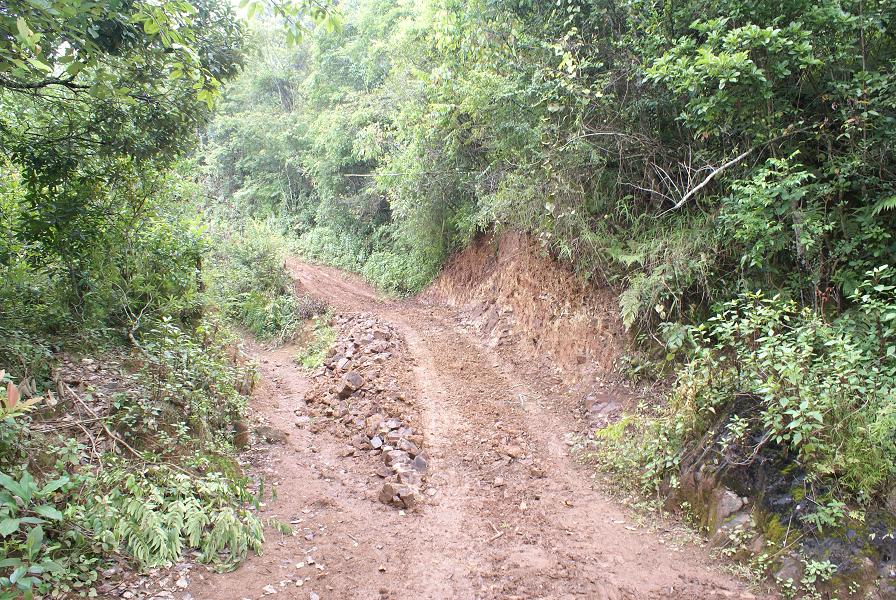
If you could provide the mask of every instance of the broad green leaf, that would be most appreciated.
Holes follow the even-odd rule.
[[[33,31],[29,27],[23,17],[18,17],[16,21],[17,29],[20,36],[24,41],[30,42],[33,36]]]
[[[53,71],[52,67],[38,58],[36,57],[28,57],[28,62],[38,69],[48,73]]]
[[[31,494],[27,489],[27,488],[4,473],[0,472],[0,485],[7,489],[9,492],[27,502],[31,499]]]
[[[18,530],[18,528],[21,522],[21,519],[7,518],[0,522],[0,536],[6,537],[7,536]]]
[[[22,566],[23,562],[20,558],[7,558],[0,560],[0,568],[5,568]]]
[[[26,540],[25,547],[26,553],[29,559],[33,559],[38,554],[44,538],[44,532],[41,525],[39,525],[34,527],[30,530]]]
[[[20,566],[11,574],[9,578],[11,583],[15,584],[22,577],[27,573],[27,566]]]
[[[59,489],[68,484],[70,480],[68,476],[63,476],[61,477],[49,482],[40,490],[39,494],[43,496],[53,492]]]
[[[62,513],[54,507],[49,505],[41,505],[34,509],[36,513],[48,519],[53,520],[61,520],[63,517]]]

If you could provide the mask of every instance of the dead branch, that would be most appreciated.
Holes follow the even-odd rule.
[[[72,397],[89,413],[96,418],[107,435],[111,439],[119,444],[131,453],[135,457],[141,460],[145,460],[142,454],[131,446],[115,433],[109,429],[105,423],[87,403],[83,401],[77,393],[67,384],[63,382],[62,384]]]

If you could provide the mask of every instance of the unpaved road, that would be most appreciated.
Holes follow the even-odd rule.
[[[414,382],[417,396],[413,401],[426,439],[433,496],[406,513],[376,502],[376,480],[368,457],[344,456],[347,440],[297,427],[295,413],[309,384],[308,374],[293,364],[296,348],[253,349],[261,366],[262,381],[253,400],[253,409],[276,427],[291,433],[286,443],[265,449],[256,467],[277,489],[277,497],[262,510],[262,517],[293,523],[292,535],[268,528],[264,555],[251,557],[235,573],[194,575],[188,591],[196,600],[257,599],[266,595],[276,598],[365,599],[643,599],[753,598],[763,596],[722,571],[706,549],[678,543],[672,525],[638,526],[632,513],[599,491],[588,468],[578,465],[570,455],[563,435],[575,428],[568,411],[552,400],[550,375],[522,370],[468,333],[448,310],[412,302],[385,301],[360,280],[331,269],[291,260],[289,268],[307,290],[329,302],[340,313],[370,312],[393,325],[403,335],[412,366],[406,376]],[[494,445],[510,441],[525,451],[525,460],[495,460]]]

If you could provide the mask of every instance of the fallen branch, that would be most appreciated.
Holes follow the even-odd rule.
[[[495,526],[493,523],[489,522],[489,524],[495,532],[495,536],[494,534],[488,541],[488,543],[490,543],[494,541],[503,536],[505,532],[503,531],[499,531]]]
[[[736,164],[754,152],[757,147],[752,147],[738,156],[715,169],[700,183],[687,192],[677,203],[667,210],[663,212],[660,216],[664,215],[683,206],[686,202],[712,181],[718,175],[728,168]]]
[[[783,133],[757,146],[750,148],[717,168],[713,169],[707,177],[697,185],[684,194],[680,200],[674,205],[659,215],[662,216],[672,211],[679,209],[690,199],[706,186],[717,176],[732,166],[740,162],[758,149],[771,144],[795,133],[806,130],[804,128],[800,128]]]
[[[97,420],[107,435],[114,441],[118,443],[127,450],[135,457],[141,460],[145,460],[142,454],[131,446],[115,433],[109,429],[105,423],[88,404],[84,402],[76,392],[67,384],[63,382],[62,384],[74,399]]]

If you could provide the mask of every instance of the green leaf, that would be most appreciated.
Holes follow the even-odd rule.
[[[17,17],[16,23],[19,35],[23,40],[30,42],[34,34],[27,24],[23,17]]]
[[[876,202],[872,208],[871,212],[872,216],[876,216],[883,212],[892,210],[896,209],[896,195],[895,195],[880,200]]]
[[[49,482],[40,490],[39,494],[42,496],[49,494],[61,488],[69,483],[70,481],[69,477],[64,476]]]
[[[44,534],[42,526],[38,525],[31,529],[27,537],[25,547],[28,558],[33,559],[38,554],[44,538]]]
[[[17,530],[21,521],[20,519],[8,518],[0,521],[0,536],[6,537]]]
[[[26,503],[30,500],[32,493],[24,484],[26,481],[23,475],[23,483],[17,482],[9,476],[1,472],[0,473],[0,486],[6,488],[9,492],[25,501]]]
[[[40,515],[48,519],[53,520],[62,520],[63,516],[61,512],[54,507],[49,505],[42,505],[35,508],[35,512]]]
[[[51,66],[36,57],[28,57],[28,62],[38,69],[49,73],[53,70]]]
[[[0,568],[18,567],[23,564],[21,558],[8,558],[0,560]]]
[[[22,576],[26,574],[27,570],[27,566],[20,566],[10,575],[9,580],[10,578],[10,583],[15,584]]]

